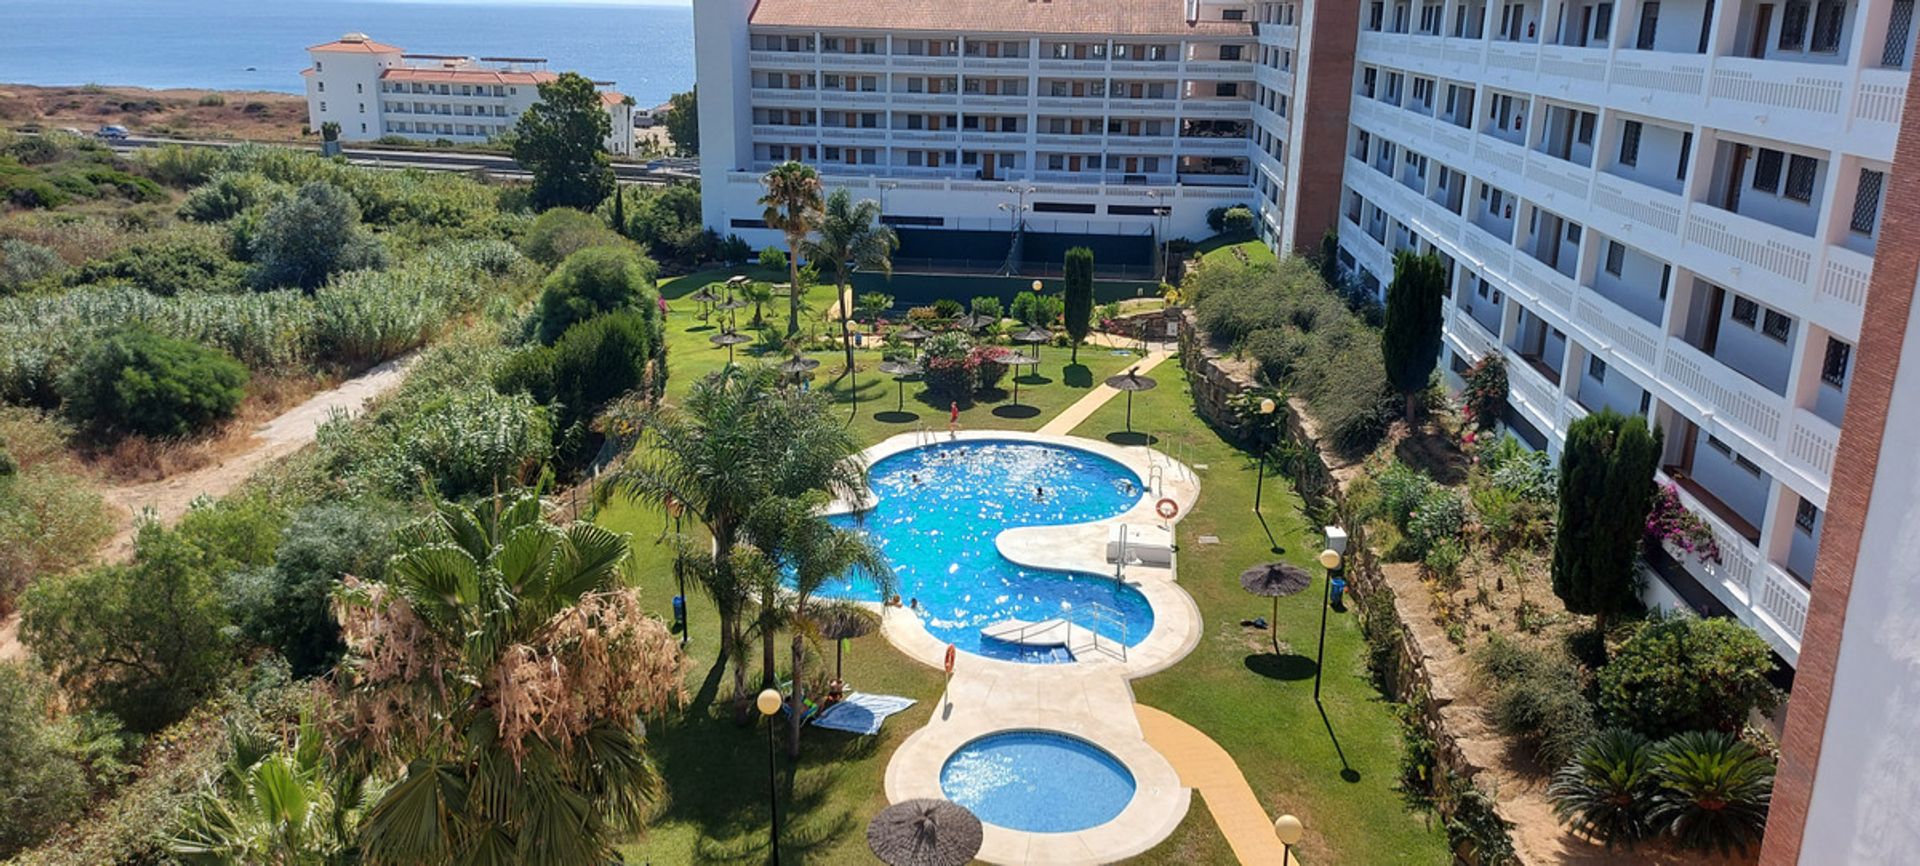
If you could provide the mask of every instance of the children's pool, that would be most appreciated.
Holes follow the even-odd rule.
[[[866,531],[878,544],[894,567],[903,604],[917,599],[921,620],[933,635],[966,651],[995,658],[1040,663],[1072,660],[1065,648],[1021,646],[981,636],[981,628],[1010,619],[1038,622],[1054,618],[1070,618],[1074,629],[1092,629],[1106,642],[1138,643],[1151,631],[1154,613],[1139,590],[1116,582],[1112,576],[1021,567],[999,554],[994,538],[1013,527],[1083,523],[1117,516],[1135,505],[1144,494],[1139,475],[1115,461],[1082,449],[1021,441],[969,440],[916,448],[884,458],[871,466],[869,483],[876,500],[868,511],[835,517],[834,521]],[[855,576],[824,590],[825,595],[879,601],[879,594],[865,577]]]
[[[967,743],[949,757],[941,771],[941,788],[948,799],[973,811],[983,822],[1011,829],[1042,833],[1074,831],[1099,826],[1116,818],[1132,800],[1137,788],[1136,779],[1120,761],[1085,739],[1050,732],[1018,730],[990,734]]]

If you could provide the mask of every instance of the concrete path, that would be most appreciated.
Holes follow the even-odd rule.
[[[1044,434],[1066,435],[1070,433],[1109,400],[1122,393],[1102,382],[1086,395],[1062,411],[1038,431]],[[1165,348],[1155,348],[1131,368],[1141,374],[1146,374],[1171,356],[1172,352]]]
[[[1135,704],[1136,716],[1147,743],[1174,766],[1182,784],[1198,791],[1238,860],[1244,864],[1280,863],[1285,855],[1271,823],[1276,816],[1269,816],[1230,754],[1204,733],[1168,713],[1143,704]],[[1295,866],[1299,860],[1289,857],[1287,866]]]

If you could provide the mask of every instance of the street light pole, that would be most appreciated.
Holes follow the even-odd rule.
[[[1315,673],[1314,698],[1316,705],[1320,703],[1322,672],[1324,665],[1324,649],[1327,618],[1327,609],[1330,604],[1330,590],[1331,582],[1339,572],[1342,562],[1341,554],[1329,547],[1321,552],[1318,559],[1327,572],[1323,584],[1323,597]]]
[[[1283,845],[1283,855],[1282,866],[1293,866],[1290,851],[1292,845],[1298,843],[1303,836],[1304,830],[1303,823],[1296,817],[1290,814],[1283,814],[1275,820],[1274,825],[1277,838]]]
[[[779,824],[777,799],[776,748],[774,717],[783,701],[778,691],[769,687],[758,694],[755,701],[756,709],[767,719],[768,729],[769,800],[770,816],[770,849],[772,866],[779,866]]]
[[[1265,458],[1272,414],[1277,408],[1275,401],[1270,398],[1263,398],[1259,406],[1259,414],[1256,431],[1256,447],[1258,451],[1258,467],[1256,479],[1256,497],[1253,510],[1256,514],[1260,513],[1263,491]]]

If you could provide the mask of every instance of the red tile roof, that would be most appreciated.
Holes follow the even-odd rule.
[[[364,34],[350,33],[335,41],[312,46],[306,50],[313,52],[383,53],[399,53],[403,51],[401,48],[373,41]]]
[[[627,98],[625,95],[615,91],[600,91],[600,97],[603,105],[611,107],[623,103]]]
[[[380,77],[384,80],[463,84],[536,85],[557,80],[558,74],[548,71],[509,71],[479,68],[441,69],[395,67],[383,70]]]
[[[860,6],[858,16],[851,15],[846,0],[759,0],[749,19],[754,25],[863,30],[862,22],[876,22],[863,29],[964,31],[981,34],[1019,33],[1133,35],[1251,35],[1250,22],[1206,21],[1188,24],[1185,0],[873,0]]]

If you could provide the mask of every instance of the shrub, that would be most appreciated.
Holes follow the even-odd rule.
[[[1507,400],[1508,382],[1504,356],[1499,353],[1490,353],[1469,367],[1464,374],[1463,413],[1466,421],[1478,429],[1490,429],[1499,421]]]
[[[628,247],[602,246],[582,250],[568,257],[547,280],[539,302],[537,336],[542,344],[551,345],[569,328],[596,315],[638,304],[653,306],[654,264]]]
[[[769,246],[760,252],[758,262],[761,267],[776,270],[784,270],[788,267],[787,254],[777,246]]]
[[[1465,507],[1459,496],[1448,489],[1435,485],[1420,501],[1406,522],[1405,535],[1413,557],[1422,559],[1438,544],[1444,541],[1458,542],[1465,523]]]
[[[159,335],[138,327],[103,339],[90,348],[59,383],[64,412],[78,423],[104,430],[116,430],[154,436],[185,436],[231,415],[244,396],[248,370],[226,354],[204,346]]]
[[[1685,553],[1691,554],[1707,562],[1720,563],[1720,551],[1710,526],[1681,502],[1676,488],[1670,484],[1663,484],[1656,491],[1646,522],[1646,535],[1654,544],[1670,544]]]
[[[383,579],[386,560],[395,550],[395,533],[405,521],[405,511],[375,498],[354,501],[325,503],[297,512],[278,539],[272,567],[259,570],[262,587],[235,617],[243,633],[252,641],[277,650],[297,677],[320,675],[331,668],[344,649],[330,607],[332,591],[346,574],[373,581]]]
[[[1228,210],[1226,206],[1211,208],[1206,215],[1207,225],[1213,233],[1218,234],[1225,231],[1225,216]]]
[[[1656,789],[1654,774],[1654,749],[1646,739],[1630,729],[1612,728],[1599,733],[1580,746],[1573,759],[1555,773],[1549,791],[1556,817],[1571,829],[1603,843],[1609,850],[1618,844],[1630,846],[1654,834],[1649,815]]]
[[[1779,696],[1767,678],[1774,666],[1769,645],[1750,628],[1732,619],[1657,615],[1638,625],[1598,676],[1600,706],[1612,723],[1630,727],[1654,738],[1692,730],[1740,731],[1752,710],[1772,710]]]
[[[191,191],[176,212],[183,219],[206,223],[221,222],[237,216],[255,207],[276,202],[284,198],[289,192],[285,185],[274,182],[258,174],[238,172],[223,172]]]
[[[58,275],[66,269],[65,263],[54,250],[40,245],[13,238],[0,239],[0,295],[11,294],[22,290],[32,283]]]
[[[386,410],[371,422],[362,424],[342,419],[322,424],[317,439],[325,469],[343,480],[350,494],[374,493],[401,498],[418,493],[424,483],[443,497],[454,498],[476,495],[529,480],[552,453],[554,432],[549,411],[526,394],[500,395],[486,380],[490,373],[468,369],[465,376],[481,375],[478,383],[456,379],[421,383],[422,396]]]
[[[1659,744],[1653,759],[1653,773],[1659,788],[1652,798],[1651,821],[1685,847],[1701,849],[1716,848],[1724,855],[1737,848],[1744,856],[1750,844],[1757,843],[1764,832],[1775,772],[1772,762],[1754,747],[1723,731],[1696,731],[1679,734]]]
[[[261,288],[296,287],[310,290],[319,287],[331,274],[356,269],[385,267],[385,250],[360,224],[360,213],[353,198],[332,184],[319,181],[304,184],[294,195],[267,208],[249,246],[256,265],[255,284]]]
[[[936,334],[926,342],[923,353],[925,368],[924,380],[928,394],[935,399],[968,404],[979,386],[977,361],[971,340],[964,335],[954,332]]]
[[[53,689],[19,664],[0,664],[0,801],[8,804],[0,812],[0,858],[8,858],[23,848],[34,845],[83,812],[89,794],[86,774],[75,753],[74,724],[56,719]]]
[[[996,389],[1009,370],[1009,365],[1002,361],[1005,351],[999,347],[975,346],[969,354],[969,362],[975,367],[975,391],[982,391]]]
[[[168,232],[155,239],[137,242],[104,259],[89,262],[68,273],[65,280],[69,285],[92,283],[126,283],[156,295],[169,296],[185,292],[230,293],[245,288],[248,268],[228,257],[225,239],[213,230],[183,230]]]
[[[1253,230],[1254,222],[1254,216],[1251,210],[1244,206],[1235,206],[1225,210],[1221,217],[1219,231],[1229,234],[1242,234],[1249,233]]]
[[[1639,608],[1636,562],[1644,542],[1647,518],[1655,486],[1653,476],[1660,458],[1662,437],[1659,429],[1650,429],[1645,419],[1603,409],[1570,424],[1562,453],[1557,495],[1556,533],[1551,572],[1553,590],[1571,613],[1594,615],[1603,632],[1607,617]]]
[[[577,252],[592,247],[624,244],[625,240],[596,216],[570,208],[553,208],[542,213],[534,221],[520,241],[522,252],[529,258],[548,266],[558,265]]]
[[[161,183],[178,188],[184,188],[205,183],[223,168],[227,157],[217,149],[170,144],[155,148],[142,148],[137,158],[146,173]]]
[[[1452,586],[1458,579],[1458,571],[1465,558],[1465,550],[1460,541],[1454,538],[1448,537],[1436,541],[1429,546],[1422,562],[1434,576],[1443,583]]]
[[[1596,730],[1592,707],[1587,703],[1579,670],[1565,655],[1528,648],[1495,635],[1473,655],[1478,678],[1493,691],[1489,711],[1496,728],[1529,744],[1540,763],[1549,767],[1561,767]]]
[[[1064,302],[1061,296],[1024,292],[1015,297],[1011,306],[1011,314],[1025,325],[1036,327],[1051,327],[1064,313]]]
[[[722,261],[731,266],[738,266],[746,263],[752,253],[750,245],[736,234],[729,234],[718,246],[716,252]]]
[[[532,347],[509,357],[496,377],[496,385],[505,393],[526,393],[543,403],[555,403],[555,426],[559,431],[592,418],[595,412],[609,401],[646,384],[649,363],[663,355],[657,315],[651,306],[641,306],[599,316],[570,328],[552,347]]]

